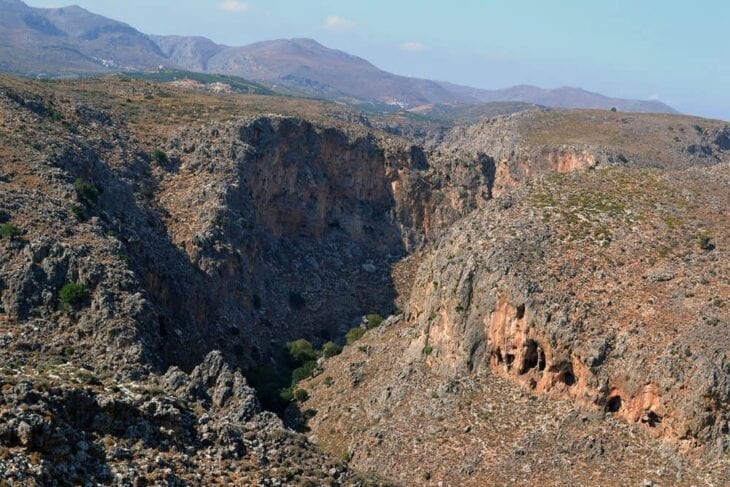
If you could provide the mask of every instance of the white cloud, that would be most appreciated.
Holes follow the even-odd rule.
[[[406,52],[411,52],[413,53],[422,52],[425,50],[426,46],[419,42],[412,41],[408,41],[400,45],[400,50]]]
[[[323,26],[325,29],[333,31],[340,31],[351,30],[356,26],[354,21],[338,16],[334,15],[333,16],[329,16],[324,19]]]
[[[249,9],[249,5],[245,3],[235,0],[226,0],[218,4],[218,9],[229,12],[246,13]]]
[[[648,99],[651,100],[657,101],[660,100],[660,95],[656,93],[649,95]]]

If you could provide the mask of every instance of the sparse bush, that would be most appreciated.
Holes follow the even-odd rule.
[[[342,347],[335,343],[331,341],[325,343],[322,347],[322,353],[325,358],[329,358],[337,355],[341,353]]]
[[[152,151],[151,155],[151,159],[157,163],[160,164],[166,164],[170,161],[166,153],[160,149],[156,149]]]
[[[708,232],[704,231],[699,233],[698,238],[698,244],[701,249],[707,251],[713,250],[715,247],[711,242],[712,236]]]
[[[306,390],[302,389],[298,389],[296,390],[295,390],[293,395],[294,399],[298,402],[302,402],[306,401],[309,397],[309,393]]]
[[[81,205],[72,205],[70,209],[71,213],[80,221],[84,221],[87,219],[85,210],[84,209]]]
[[[78,195],[81,200],[88,204],[95,204],[98,199],[99,192],[97,188],[91,184],[79,178],[77,178],[74,183],[74,188]]]
[[[293,392],[291,387],[287,387],[280,390],[279,394],[279,398],[285,402],[286,403],[290,403],[293,399]]]
[[[21,230],[17,227],[9,223],[0,224],[0,238],[3,239],[13,239],[13,238],[21,235]]]
[[[308,340],[302,339],[301,339],[286,343],[286,345],[290,358],[296,363],[302,363],[313,360],[316,360],[317,354],[312,345]]]
[[[356,327],[347,332],[346,337],[346,341],[347,345],[351,345],[364,336],[366,330],[360,327]]]
[[[366,318],[367,324],[366,322],[366,326],[367,330],[375,328],[381,325],[384,320],[382,316],[378,314],[373,313],[367,315]]]
[[[317,362],[313,360],[306,362],[301,366],[293,370],[291,377],[292,379],[292,385],[295,385],[302,380],[306,379],[312,376],[313,373],[317,366]]]
[[[59,293],[59,297],[61,304],[65,307],[79,305],[87,298],[88,292],[86,288],[83,284],[76,282],[67,282],[61,289]]]
[[[423,348],[422,352],[424,355],[429,356],[433,353],[433,348],[431,345],[427,345]]]

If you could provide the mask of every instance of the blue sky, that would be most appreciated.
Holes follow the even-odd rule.
[[[661,100],[686,113],[730,120],[730,0],[699,0],[692,2],[649,0],[615,0],[608,2],[569,0],[554,2],[542,0],[367,0],[27,0],[30,6],[61,6],[73,2],[94,12],[129,23],[145,33],[203,35],[223,44],[238,45],[277,38],[312,37],[326,45],[364,57],[382,69],[400,74],[449,81],[484,88],[499,88],[517,84],[533,84],[544,87],[577,86],[611,96]]]

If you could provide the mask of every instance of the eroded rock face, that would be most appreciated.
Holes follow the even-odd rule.
[[[505,210],[497,199],[489,213],[468,217],[440,241],[429,262],[421,267],[409,313],[425,332],[414,349],[428,345],[437,353],[429,359],[436,371],[456,376],[486,369],[514,381],[537,394],[570,399],[585,406],[600,409],[642,427],[651,435],[668,439],[685,450],[699,449],[709,455],[726,455],[729,445],[727,409],[728,385],[727,328],[730,322],[724,308],[706,305],[716,291],[725,296],[725,282],[706,287],[689,276],[705,275],[724,256],[701,250],[695,242],[685,240],[685,258],[647,256],[628,265],[623,259],[650,241],[682,242],[671,227],[611,225],[615,217],[604,216],[601,228],[611,228],[611,239],[596,238],[590,229],[581,230],[583,237],[563,231],[563,221],[536,215],[524,202],[538,200],[546,183],[539,183],[521,192],[522,204],[515,201]],[[632,200],[630,184],[614,169],[604,184],[627,184],[622,214],[644,215],[650,222],[667,217],[641,210],[654,202]],[[583,190],[565,183],[560,189],[575,206],[563,209],[569,222],[594,202],[577,195],[591,187],[592,176],[575,176],[576,184],[588,184]],[[682,222],[702,221],[720,235],[725,232],[711,222],[714,196],[707,195],[686,207]],[[685,172],[689,187],[727,183],[727,165],[705,174]],[[671,279],[650,279],[657,274],[656,260],[673,262]],[[672,175],[658,180],[673,185]],[[592,257],[595,248],[600,250],[601,260]],[[566,235],[575,243],[566,243]]]

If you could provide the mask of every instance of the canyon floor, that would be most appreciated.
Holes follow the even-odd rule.
[[[730,472],[730,125],[724,122],[670,114],[635,114],[595,110],[550,110],[530,105],[498,106],[488,118],[455,111],[441,118],[411,112],[361,113],[341,103],[259,94],[218,93],[202,83],[159,83],[119,76],[70,81],[35,81],[0,75],[0,485],[569,485],[729,485]]]

